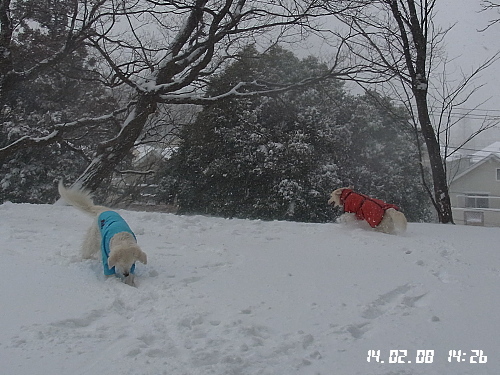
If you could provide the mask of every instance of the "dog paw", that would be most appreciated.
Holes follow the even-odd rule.
[[[127,276],[123,280],[125,284],[135,287],[136,286],[135,281],[135,275],[131,274]]]

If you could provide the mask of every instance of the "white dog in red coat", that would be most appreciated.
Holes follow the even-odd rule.
[[[351,188],[339,188],[332,192],[327,204],[333,204],[334,207],[339,206],[343,207],[345,213],[349,213],[358,220],[365,220],[375,230],[390,234],[399,234],[405,232],[407,228],[407,219],[397,206],[385,202],[353,191]]]

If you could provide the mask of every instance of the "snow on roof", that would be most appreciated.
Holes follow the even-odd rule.
[[[453,182],[466,175],[473,170],[474,170],[479,167],[485,163],[489,160],[494,160],[492,161],[500,162],[500,154],[492,152],[492,153],[483,158],[478,162],[472,164],[466,169],[453,178],[451,182]]]
[[[476,152],[471,155],[471,163],[478,163],[478,162],[492,154],[496,155],[496,156],[500,157],[500,141],[498,141],[493,143],[479,151]]]

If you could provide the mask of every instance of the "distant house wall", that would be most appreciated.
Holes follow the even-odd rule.
[[[468,157],[464,157],[458,158],[458,157],[451,160],[447,161],[447,180],[449,184],[454,178],[455,178],[472,165],[471,159]]]
[[[453,210],[454,219],[457,224],[493,226],[500,226],[500,158],[495,155],[490,155],[479,162],[474,164],[454,178],[450,184],[450,194]]]
[[[500,227],[500,212],[486,209],[472,209],[456,208],[452,208],[454,220],[456,224],[467,225],[473,225],[495,227]]]
[[[132,204],[145,207],[149,205],[157,205],[157,196],[159,176],[165,165],[165,162],[171,157],[177,146],[173,146],[161,148],[145,145],[133,149],[133,157],[130,170],[123,170],[115,174],[113,179],[113,183],[116,193],[111,196],[109,204],[116,206],[128,207]]]

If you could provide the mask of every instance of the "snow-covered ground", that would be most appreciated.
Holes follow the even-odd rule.
[[[6,203],[0,206],[1,275],[0,300],[0,373],[4,375],[88,374],[111,373],[123,375],[266,374],[362,375],[381,374],[491,375],[500,373],[500,229],[411,223],[405,236],[391,236],[344,224],[311,224],[238,220],[142,212],[120,211],[136,233],[140,244],[148,255],[149,265],[137,265],[137,288],[127,286],[113,277],[105,280],[99,260],[80,261],[79,244],[91,219],[71,207]],[[450,350],[462,350],[462,362],[448,361]],[[395,350],[406,363],[396,364],[390,350]],[[370,349],[381,357],[367,360]]]

